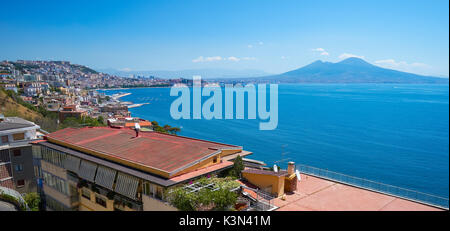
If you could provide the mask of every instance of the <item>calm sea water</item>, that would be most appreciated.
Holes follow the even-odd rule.
[[[150,88],[102,91],[108,94],[123,92],[133,93],[121,99],[138,103],[151,103],[142,107],[130,109],[132,115],[182,128],[180,135],[239,145],[254,153],[250,158],[265,161],[270,167],[275,161],[286,158],[299,163],[423,192],[446,197],[449,195],[449,85],[392,85],[388,84],[344,85],[316,84],[318,85],[279,85],[279,118],[278,129],[271,131],[259,131],[259,120],[173,120],[170,115],[170,106],[175,97],[169,97],[169,88]]]

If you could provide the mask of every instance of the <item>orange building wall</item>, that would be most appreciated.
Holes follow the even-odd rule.
[[[247,173],[243,172],[243,178],[245,178],[250,183],[255,185],[261,189],[265,189],[266,188],[271,187],[271,194],[276,196],[279,197],[283,195],[284,193],[284,187],[285,177],[283,176],[277,177],[279,176],[267,175],[259,174]]]

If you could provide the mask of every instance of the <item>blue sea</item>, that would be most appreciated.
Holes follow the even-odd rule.
[[[261,160],[271,166],[278,160],[287,159],[298,163],[384,183],[444,197],[449,196],[449,85],[341,84],[313,84],[301,85],[279,85],[279,122],[276,130],[259,131],[259,120],[204,120],[173,120],[170,115],[170,105],[178,97],[170,97],[170,88],[143,88],[100,91],[109,95],[119,92],[133,93],[120,99],[137,103],[150,103],[144,106],[130,109],[132,115],[165,124],[181,127],[180,135],[243,146],[247,150],[254,153],[250,158]]]

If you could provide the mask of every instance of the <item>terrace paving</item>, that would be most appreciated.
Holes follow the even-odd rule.
[[[271,203],[280,208],[276,211],[441,211],[442,209],[403,199],[368,190],[347,185],[323,179],[308,175],[301,174],[301,181],[297,181],[297,192],[286,195],[286,201],[279,198],[273,199]]]

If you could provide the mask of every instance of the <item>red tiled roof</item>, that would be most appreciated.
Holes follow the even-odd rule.
[[[175,173],[215,153],[221,149],[231,149],[242,150],[242,147],[201,140],[179,136],[168,135],[155,132],[140,132],[138,137],[135,137],[135,131],[127,128],[120,129],[104,127],[87,127],[85,128],[68,128],[51,133],[46,136],[51,143],[53,138],[62,145],[68,145],[102,154],[110,157],[135,164],[169,173]]]
[[[243,191],[247,193],[252,197],[255,199],[259,198],[258,197],[256,192],[254,191],[259,189],[254,185],[246,181],[236,180],[241,185],[248,187],[248,188],[244,188],[243,187]],[[255,190],[248,189],[249,188],[250,188],[254,189]]]

